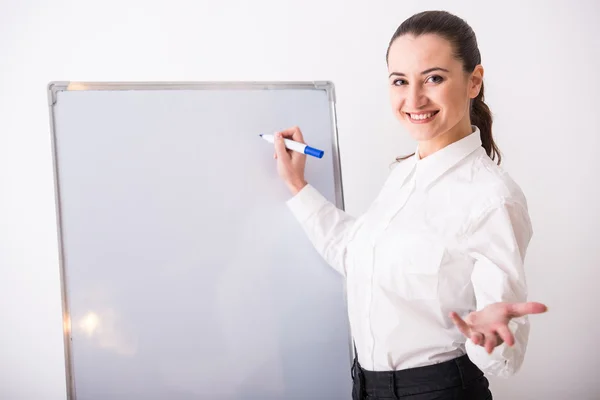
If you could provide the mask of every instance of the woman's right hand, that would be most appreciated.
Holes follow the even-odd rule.
[[[275,138],[274,142],[275,152],[274,157],[277,161],[277,168],[279,176],[284,180],[292,194],[294,195],[307,185],[304,175],[306,160],[307,155],[286,149],[283,139],[290,139],[304,144],[304,141],[301,130],[297,126],[283,131],[275,133]]]

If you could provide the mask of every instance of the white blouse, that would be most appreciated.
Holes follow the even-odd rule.
[[[398,370],[444,362],[467,353],[472,361],[487,374],[506,377],[515,373],[522,365],[529,333],[528,317],[515,318],[508,324],[515,337],[515,346],[500,345],[490,354],[464,337],[448,316],[453,310],[464,318],[468,313],[496,302],[524,302],[528,296],[523,263],[532,232],[526,200],[520,188],[485,152],[481,145],[480,132],[476,126],[472,134],[422,159],[417,148],[416,155],[398,163],[389,176],[377,198],[363,216],[356,219],[336,207],[309,184],[286,203],[315,247],[327,262],[345,277],[350,325],[361,366],[369,371]]]

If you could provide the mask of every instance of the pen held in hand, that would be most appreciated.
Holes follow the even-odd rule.
[[[323,158],[324,151],[311,147],[305,144],[301,143],[288,139],[284,139],[284,143],[286,148],[303,154],[310,155],[317,158]],[[274,143],[274,135],[270,134],[262,134],[258,135],[270,143]]]

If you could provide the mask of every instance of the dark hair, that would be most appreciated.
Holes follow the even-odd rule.
[[[463,63],[463,70],[467,73],[473,72],[476,66],[481,63],[481,57],[475,34],[471,27],[462,19],[445,11],[426,11],[414,15],[406,20],[399,26],[390,40],[386,55],[386,63],[388,62],[391,45],[397,38],[407,34],[413,35],[417,37],[426,34],[436,34],[449,41],[454,51],[455,57]],[[482,82],[480,91],[477,97],[471,100],[470,117],[472,125],[476,125],[480,130],[482,145],[489,157],[493,160],[498,157],[497,165],[501,164],[501,155],[492,135],[492,116],[489,108],[484,102],[484,87]],[[398,161],[410,157],[397,158]]]

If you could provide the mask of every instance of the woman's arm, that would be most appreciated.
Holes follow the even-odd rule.
[[[313,245],[329,265],[345,276],[346,272],[345,257],[347,245],[356,219],[338,208],[326,199],[311,185],[306,185],[298,194],[288,201],[288,205],[296,218],[300,223]]]
[[[301,143],[305,143],[299,127],[294,127],[275,134],[275,156],[279,175],[287,185],[290,191],[294,196],[287,204],[316,249],[326,261],[329,264],[344,276],[346,272],[344,260],[350,231],[355,222],[354,218],[350,216],[323,197],[317,190],[306,182],[304,174],[306,155],[287,150],[284,145],[283,138],[291,139]]]
[[[527,303],[527,287],[524,266],[525,255],[532,235],[531,223],[525,204],[507,198],[487,210],[473,225],[467,240],[467,250],[470,256],[474,258],[475,264],[471,279],[477,304],[477,310],[471,313],[463,320],[453,313],[452,317],[455,323],[467,338],[466,347],[469,358],[485,372],[491,375],[506,377],[514,374],[519,370],[524,359],[528,341],[530,325],[527,315],[546,311],[546,307],[539,303]]]

